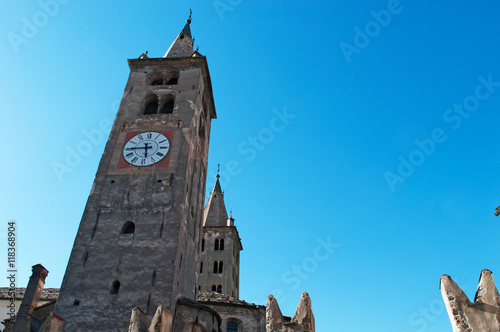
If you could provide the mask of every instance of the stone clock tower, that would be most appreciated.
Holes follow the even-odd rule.
[[[189,20],[163,58],[149,58],[145,53],[138,59],[129,60],[130,74],[120,106],[104,151],[73,247],[54,313],[65,319],[64,331],[125,331],[128,327],[132,309],[136,306],[151,318],[160,304],[174,313],[178,298],[197,299],[197,265],[200,259],[203,210],[211,120],[216,117],[209,71],[206,58],[194,50]]]

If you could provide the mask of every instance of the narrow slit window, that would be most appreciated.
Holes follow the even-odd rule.
[[[217,238],[215,241],[214,249],[215,251],[219,250],[219,241]]]
[[[204,273],[203,272],[203,262],[200,262],[200,274]]]
[[[216,261],[214,261],[213,268],[213,273],[216,274],[218,273],[218,262]]]
[[[222,285],[218,285],[217,288],[217,293],[222,293]]]
[[[219,246],[219,250],[224,250],[224,239],[220,239]]]
[[[83,266],[85,266],[88,260],[89,251],[86,251],[85,256],[84,254]]]
[[[220,261],[218,267],[218,273],[221,274],[223,270],[223,263],[224,262]]]

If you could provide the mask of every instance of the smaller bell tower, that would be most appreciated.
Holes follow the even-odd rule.
[[[201,260],[199,264],[199,283],[198,287],[199,291],[213,291],[239,299],[240,250],[243,250],[240,237],[231,213],[228,218],[228,216],[224,201],[224,194],[222,191],[219,179],[221,175],[217,174],[216,181],[204,210],[203,219],[203,235],[201,247]]]

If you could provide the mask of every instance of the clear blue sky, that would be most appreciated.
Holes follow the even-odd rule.
[[[265,305],[268,293],[276,293],[284,314],[293,315],[302,290],[310,293],[319,331],[439,332],[452,330],[438,288],[441,274],[449,274],[473,299],[481,269],[489,268],[499,277],[500,219],[493,216],[495,207],[500,204],[500,58],[498,13],[500,5],[490,1],[463,2],[449,1],[329,1],[311,2],[226,0],[208,1],[90,1],[59,0],[59,8],[43,6],[37,1],[6,1],[0,7],[0,97],[2,101],[2,139],[0,233],[5,253],[7,220],[18,221],[19,287],[27,284],[32,264],[41,263],[50,271],[46,287],[59,287],[106,138],[90,142],[84,132],[99,130],[107,137],[108,131],[99,129],[101,121],[112,121],[129,73],[126,60],[149,50],[150,57],[161,57],[182,28],[192,6],[194,43],[209,60],[218,119],[213,122],[210,148],[208,189],[214,185],[216,166],[220,163],[227,207],[232,209],[244,246],[241,258],[241,299]],[[52,165],[65,162],[69,150],[86,145],[85,155],[71,164],[70,171],[58,177]],[[321,241],[337,244],[323,251]],[[6,270],[6,259],[1,259],[0,268]]]

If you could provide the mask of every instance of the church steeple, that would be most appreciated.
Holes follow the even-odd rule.
[[[176,38],[166,53],[165,52],[164,58],[185,57],[190,57],[193,53],[193,48],[194,40],[192,37],[190,28],[192,13],[190,9],[190,15],[187,21],[185,26]]]
[[[203,222],[203,238],[201,246],[201,259],[199,269],[199,285],[198,289],[203,292],[217,292],[235,298],[239,298],[239,281],[240,251],[243,249],[237,228],[234,224],[234,219],[231,212],[229,218],[224,201],[224,195],[219,181],[220,175],[217,174],[215,183],[210,195],[204,211]],[[203,272],[203,264],[208,267],[208,271]]]
[[[206,206],[204,212],[203,226],[213,227],[222,226],[227,226],[228,216],[224,201],[224,195],[222,191],[219,179],[221,175],[217,174],[215,183],[213,188],[211,192]]]
[[[138,59],[129,59],[130,75],[93,184],[74,244],[54,312],[65,319],[64,331],[123,331],[129,328],[131,308],[136,307],[152,320],[156,308],[161,307],[160,312],[175,313],[183,298],[193,301],[197,298],[197,275],[201,244],[206,178],[211,121],[216,115],[207,60],[204,56],[193,57],[193,44],[189,20],[164,58],[149,58],[145,54]],[[175,331],[183,331],[182,325],[176,325]],[[144,282],[147,278],[153,282]]]

